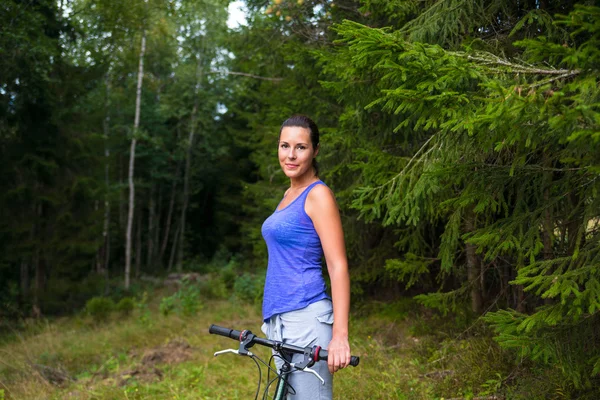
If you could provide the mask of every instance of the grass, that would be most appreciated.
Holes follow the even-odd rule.
[[[240,329],[246,328],[260,334],[260,316],[256,307],[243,307],[227,301],[207,302],[197,315],[185,318],[177,315],[161,316],[152,305],[150,318],[142,319],[135,313],[126,319],[116,318],[101,324],[95,324],[82,317],[63,319],[31,328],[31,333],[18,335],[17,339],[0,347],[0,388],[4,390],[5,399],[207,399],[246,399],[254,397],[258,375],[255,364],[246,358],[229,355],[213,358],[215,350],[236,346],[234,342],[222,337],[207,334],[211,323]],[[393,326],[387,321],[377,329],[381,334],[372,333],[365,327],[374,327],[374,321],[357,318],[353,326],[352,352],[361,356],[361,366],[343,370],[335,376],[335,398],[428,399],[426,387],[419,377],[420,371],[418,364],[407,359],[409,347],[403,344],[392,347],[387,346]],[[143,357],[175,342],[190,344],[185,357],[178,360],[152,364]],[[52,385],[36,365],[43,365],[66,374],[74,380]],[[268,349],[256,347],[252,350],[267,361],[270,354]]]
[[[207,333],[211,323],[238,329],[249,329],[260,335],[260,314],[256,306],[241,306],[234,301],[206,301],[198,314],[186,317],[175,314],[164,316],[158,312],[159,292],[146,310],[139,309],[128,317],[113,317],[106,322],[96,323],[85,317],[75,317],[36,324],[0,344],[0,400],[41,399],[254,399],[258,375],[255,364],[247,358],[228,355],[213,357],[215,351],[235,346],[236,342]],[[360,366],[338,372],[334,378],[334,399],[408,399],[489,398],[494,395],[512,393],[508,398],[537,398],[518,396],[520,381],[511,388],[506,385],[514,378],[515,366],[510,355],[500,350],[484,329],[474,328],[469,336],[449,335],[443,325],[450,323],[419,312],[411,300],[403,300],[394,304],[368,303],[356,309],[351,319],[351,345],[353,354],[361,356]],[[256,346],[252,351],[267,361],[270,350]],[[525,385],[522,390],[529,390],[532,386]],[[561,393],[558,388],[551,393]]]
[[[247,398],[252,385],[249,379],[254,373],[253,366],[236,357],[213,359],[212,352],[225,346],[234,346],[234,342],[208,334],[208,326],[214,322],[258,329],[257,323],[260,319],[252,308],[241,309],[224,302],[217,302],[204,307],[212,312],[201,312],[194,317],[184,318],[174,315],[166,317],[154,312],[149,320],[140,321],[135,315],[127,319],[117,319],[98,325],[79,319],[69,319],[47,324],[41,332],[30,336],[21,336],[18,340],[0,347],[0,388],[4,389],[6,399],[69,398],[88,399],[179,398]],[[144,360],[144,355],[178,341],[190,344],[188,354],[178,362],[153,364]],[[36,366],[41,364],[72,377],[74,381],[56,385],[51,385]],[[232,379],[238,382],[236,388],[228,384]],[[130,377],[125,375],[128,371],[138,371]]]

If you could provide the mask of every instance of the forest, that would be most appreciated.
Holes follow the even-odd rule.
[[[453,324],[461,335],[485,335],[512,367],[499,380],[497,392],[548,376],[546,383],[527,387],[531,398],[595,398],[600,391],[600,9],[596,1],[515,0],[245,0],[245,23],[228,28],[228,0],[1,0],[0,13],[0,335],[12,336],[31,322],[77,315],[93,298],[140,298],[150,284],[173,273],[196,273],[214,280],[209,293],[227,300],[231,292],[253,304],[261,300],[267,255],[260,229],[290,183],[279,167],[276,152],[280,124],[297,112],[312,117],[321,129],[320,177],[334,191],[341,212],[350,269],[353,311],[358,318],[377,303],[386,313],[405,298],[431,318],[429,331],[440,321]]]

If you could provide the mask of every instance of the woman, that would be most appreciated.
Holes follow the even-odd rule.
[[[332,399],[332,373],[347,366],[351,358],[348,337],[348,319],[350,299],[350,286],[346,253],[340,216],[333,193],[318,177],[318,172],[315,158],[319,151],[319,133],[316,124],[307,116],[295,115],[286,120],[281,127],[278,145],[278,156],[281,168],[290,181],[290,186],[275,211],[263,224],[262,233],[267,245],[269,256],[263,303],[263,331],[271,339],[302,347],[318,345],[329,350],[328,363],[318,362],[313,367],[325,381],[325,386],[312,374],[297,371],[291,374],[289,381],[296,394],[289,397],[295,400]],[[331,282],[331,299],[326,292],[326,286],[322,274],[321,259],[324,254]],[[304,357],[296,354],[292,362],[299,362]],[[282,361],[276,359],[276,363],[281,367]]]

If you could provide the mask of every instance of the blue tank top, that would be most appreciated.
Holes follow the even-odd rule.
[[[312,188],[318,184],[326,185],[321,181],[316,181],[310,185],[295,199],[283,209],[275,211],[262,225],[262,234],[268,248],[268,264],[264,292],[262,312],[264,321],[268,321],[273,315],[300,309],[320,300],[328,298],[325,282],[322,273],[321,261],[323,254],[321,243],[311,219],[305,212],[305,204],[308,194]]]

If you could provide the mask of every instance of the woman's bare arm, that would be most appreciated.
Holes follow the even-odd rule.
[[[305,210],[311,219],[321,242],[331,282],[334,317],[333,332],[332,339],[328,348],[328,366],[332,373],[347,366],[350,361],[350,348],[348,340],[348,325],[350,302],[350,283],[345,245],[341,220],[338,207],[333,194],[329,188],[323,185],[317,185],[309,192],[305,206]]]

